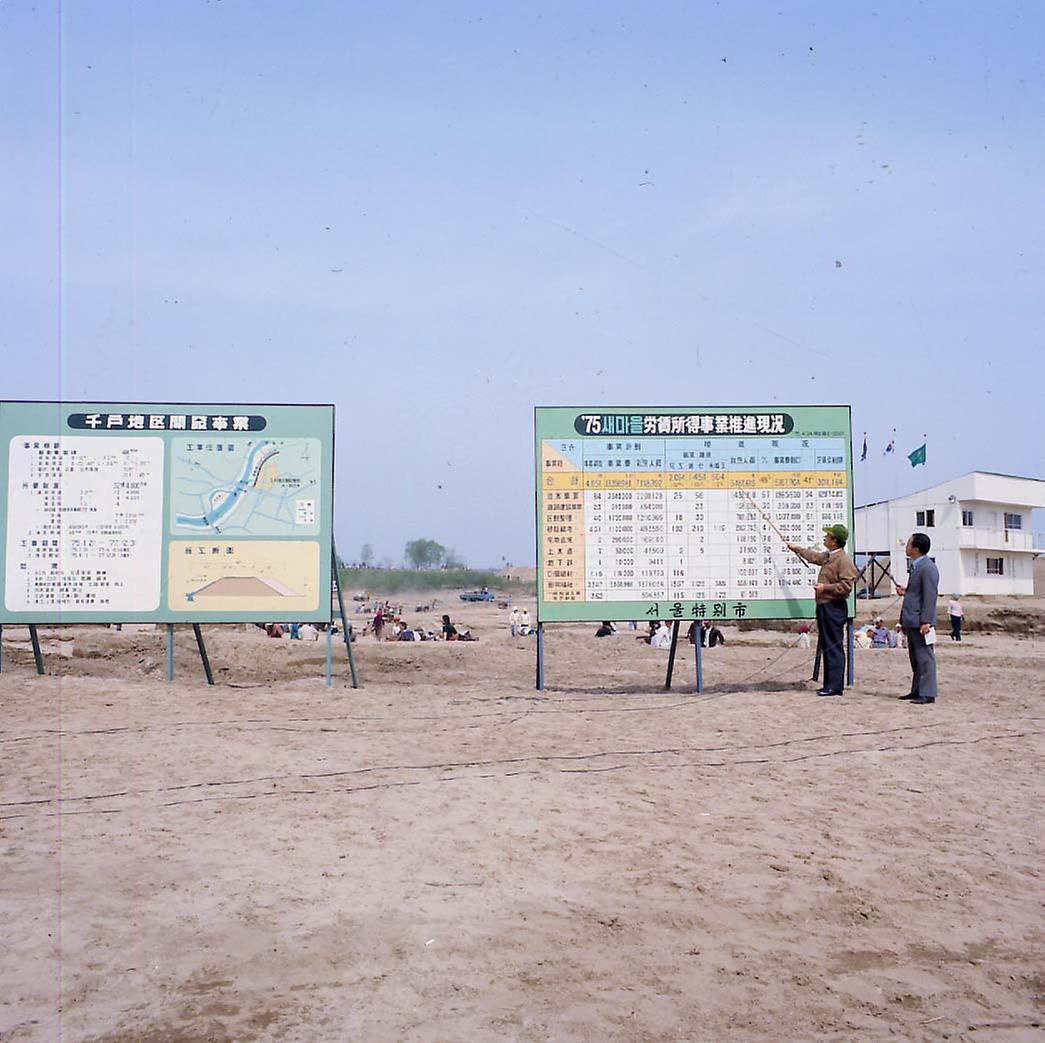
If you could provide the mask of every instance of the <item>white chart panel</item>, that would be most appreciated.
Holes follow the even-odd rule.
[[[5,608],[13,612],[110,611],[130,613],[155,611],[160,605],[163,540],[164,443],[161,438],[25,435],[11,438],[9,454],[5,587]]]

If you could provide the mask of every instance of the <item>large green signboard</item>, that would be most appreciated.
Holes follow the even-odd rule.
[[[853,529],[851,423],[849,406],[760,406],[756,407],[612,408],[537,407],[535,414],[538,551],[538,613],[540,621],[659,619],[813,618],[815,573],[786,548],[781,533],[792,543],[822,548],[823,526],[840,522]]]
[[[334,409],[329,405],[275,405],[0,402],[0,622],[154,622],[328,621],[331,616]]]

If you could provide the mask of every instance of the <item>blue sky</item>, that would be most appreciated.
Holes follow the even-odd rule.
[[[431,536],[478,564],[533,562],[532,405],[853,403],[855,447],[868,431],[870,463],[857,467],[857,502],[899,494],[975,468],[1043,477],[1040,407],[1045,218],[1045,7],[1035,3],[721,3],[397,4],[213,2],[0,4],[0,182],[3,397],[233,401],[334,401],[338,408],[337,540],[348,559],[366,542],[398,562],[406,539]],[[926,433],[929,465],[913,471],[903,457]],[[895,426],[901,458],[880,456]]]

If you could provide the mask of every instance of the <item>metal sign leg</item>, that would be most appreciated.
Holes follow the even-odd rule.
[[[700,632],[698,628],[695,643],[696,689],[698,693],[703,693],[702,662],[702,645]]]
[[[327,687],[332,686],[332,626],[328,626],[325,634],[326,642],[325,682]]]
[[[538,622],[536,640],[537,640],[536,653],[536,690],[540,691],[544,691],[545,686],[544,677],[544,632],[543,623]]]
[[[214,685],[212,673],[201,630],[199,624],[194,623],[193,627],[201,659],[204,669],[208,685]]]
[[[167,624],[166,631],[166,644],[167,678],[168,681],[173,681],[174,677],[174,624]]]
[[[0,673],[2,673],[3,663],[2,640],[3,627],[0,623]]]
[[[818,628],[818,633],[812,678],[811,678],[814,682],[819,680],[822,656],[821,641]]]
[[[346,616],[343,594],[340,579],[336,549],[332,539],[332,564],[334,579],[343,631],[343,636],[346,646],[353,688],[357,690],[359,686],[352,647],[351,630]]]
[[[665,684],[665,690],[671,690],[674,664],[680,625],[680,620],[676,619],[673,621],[672,638],[669,654]]]
[[[29,629],[37,674],[42,675],[45,673],[42,654],[36,624],[29,624]]]

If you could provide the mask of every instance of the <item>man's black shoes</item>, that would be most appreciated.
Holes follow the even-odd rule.
[[[819,696],[840,696],[843,694],[841,690],[831,690],[826,688],[822,688],[815,693]]]
[[[908,693],[908,694],[898,697],[902,701],[913,701],[918,699],[919,697],[918,693]]]
[[[911,700],[911,705],[925,705],[932,704],[936,701],[934,697],[924,697],[920,696]]]

